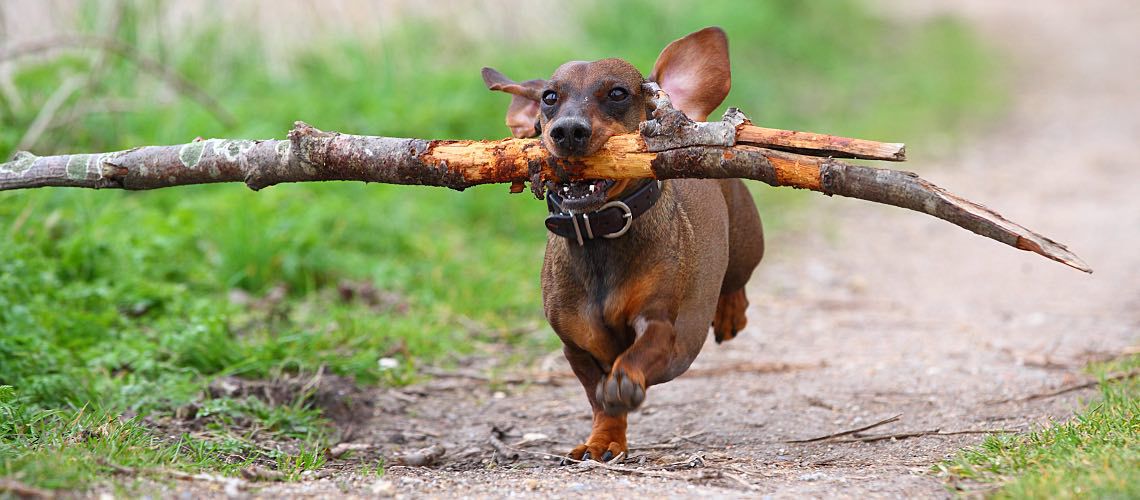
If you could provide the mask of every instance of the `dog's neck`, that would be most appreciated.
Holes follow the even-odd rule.
[[[550,233],[548,237],[548,257],[551,251],[550,244],[557,248],[554,253],[564,255],[566,267],[559,271],[580,281],[588,296],[600,299],[618,288],[620,284],[631,279],[630,273],[641,273],[650,262],[667,262],[671,260],[667,255],[692,234],[678,206],[675,188],[670,181],[664,181],[662,188],[662,195],[656,204],[635,221],[626,234],[619,238],[589,241],[580,246],[576,241]]]
[[[638,253],[647,248],[669,238],[669,234],[674,232],[677,221],[673,220],[677,212],[675,186],[668,180],[661,182],[661,194],[653,205],[632,222],[627,232],[618,238],[597,238],[585,241],[583,245],[579,244],[574,237],[563,237],[550,232],[550,238],[565,244],[573,257],[611,259],[636,258]]]
[[[580,212],[565,209],[560,195],[552,191],[547,194],[547,203],[550,214],[546,220],[546,226],[551,233],[574,241],[580,246],[602,239],[613,239],[622,237],[637,223],[639,218],[656,204],[662,193],[661,181],[646,179],[631,184],[623,189],[623,194],[610,200],[594,211]]]

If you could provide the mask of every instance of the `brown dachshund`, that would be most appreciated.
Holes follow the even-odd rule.
[[[733,338],[746,324],[745,284],[763,255],[762,225],[753,200],[741,180],[591,180],[547,184],[550,232],[541,276],[545,316],[564,343],[564,354],[584,387],[594,415],[590,438],[569,453],[569,458],[608,460],[627,450],[627,414],[644,402],[647,387],[666,382],[685,372],[704,345],[711,323],[717,343]],[[513,94],[506,120],[516,138],[540,135],[543,146],[559,159],[586,156],[596,153],[611,136],[636,131],[652,110],[649,97],[641,86],[648,80],[629,63],[616,58],[591,62],[573,61],[560,66],[550,79],[517,83],[488,67],[482,73],[489,88]],[[674,41],[661,52],[649,77],[668,93],[674,106],[693,120],[701,121],[724,100],[731,87],[726,35],[718,28],[707,28]]]

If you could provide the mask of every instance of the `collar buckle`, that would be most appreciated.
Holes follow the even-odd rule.
[[[632,226],[633,218],[632,210],[627,204],[620,200],[614,200],[603,205],[599,211],[612,207],[617,207],[622,209],[624,213],[622,216],[624,218],[625,222],[624,226],[617,232],[601,235],[605,238],[610,239],[617,238],[625,234],[630,228]],[[587,218],[587,227],[589,230],[588,220]]]

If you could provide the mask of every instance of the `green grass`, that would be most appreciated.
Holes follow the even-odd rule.
[[[123,468],[131,469],[140,474],[160,474],[173,464],[185,472],[211,471],[232,474],[250,465],[264,464],[283,472],[288,479],[296,480],[302,472],[320,467],[324,462],[323,448],[313,447],[291,454],[253,444],[249,440],[223,433],[215,440],[183,434],[174,439],[159,438],[137,417],[130,418],[85,408],[73,412],[57,410],[36,411],[15,403],[12,386],[0,386],[0,451],[4,460],[5,476],[34,479],[33,483],[42,488],[68,488],[89,482],[93,476],[113,473]],[[256,412],[268,422],[278,418],[299,417],[294,408],[265,408],[265,404],[255,400],[235,406],[251,405],[256,408],[227,408],[214,410],[231,415]],[[300,432],[307,441],[318,441],[313,434],[322,430],[285,426],[284,435]],[[223,406],[228,404],[215,399],[214,406]],[[35,448],[37,452],[30,454],[26,448]],[[269,431],[283,431],[269,427]]]
[[[1056,424],[1024,434],[988,437],[980,446],[963,451],[959,456],[938,466],[939,471],[960,484],[963,480],[996,487],[994,498],[1140,498],[1140,379],[1134,378],[1109,382],[1102,380],[1108,373],[1121,373],[1140,368],[1140,355],[1129,359],[1095,367],[1091,370],[1103,381],[1099,387],[1102,399],[1068,421]]]
[[[435,188],[326,183],[277,186],[254,194],[241,185],[200,186],[140,193],[54,189],[0,193],[0,385],[6,385],[0,428],[0,476],[50,488],[83,488],[118,466],[230,472],[254,462],[295,472],[320,465],[314,451],[329,443],[331,427],[304,396],[276,407],[251,399],[211,398],[205,388],[219,376],[265,379],[324,371],[366,384],[403,384],[415,379],[417,364],[446,362],[482,347],[513,361],[554,349],[558,342],[545,326],[519,334],[518,325],[542,325],[538,274],[544,246],[544,205],[525,195],[508,196],[506,186],[481,187],[458,193]],[[165,103],[163,86],[126,61],[112,56],[100,75],[63,105],[62,116],[89,103],[120,98],[137,104],[130,111],[83,114],[45,134],[33,148],[38,154],[117,150],[145,144],[176,144],[200,137],[279,138],[298,118],[325,129],[368,134],[447,138],[502,138],[506,95],[485,91],[478,70],[488,64],[519,80],[547,76],[564,60],[622,56],[647,71],[666,42],[707,25],[722,25],[730,36],[735,87],[727,100],[764,125],[914,142],[929,134],[957,132],[993,110],[1000,94],[989,78],[995,62],[962,25],[946,18],[909,26],[888,23],[852,1],[773,1],[743,7],[737,2],[680,3],[627,0],[591,3],[566,14],[567,33],[521,44],[495,33],[474,40],[458,30],[409,17],[376,40],[328,39],[303,48],[287,68],[272,67],[259,55],[262,42],[231,26],[165,38],[151,30],[165,3],[132,1],[116,36],[174,68],[218,99],[239,121],[229,130],[191,100],[179,97]],[[23,60],[12,77],[19,99],[0,91],[0,156],[9,156],[42,105],[67,77],[87,75],[87,58],[65,54],[54,58]],[[804,200],[787,191],[756,188],[768,230],[780,228],[781,214]],[[169,419],[192,404],[206,414],[207,429],[170,436],[150,422]],[[373,286],[380,300],[343,300],[335,288]],[[265,438],[292,442],[300,452],[285,455],[263,445]],[[83,29],[101,24],[96,1],[84,6]],[[382,356],[397,359],[396,369],[379,366]]]

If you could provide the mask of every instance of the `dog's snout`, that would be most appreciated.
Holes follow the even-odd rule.
[[[581,154],[585,151],[590,141],[592,131],[589,122],[582,118],[574,117],[568,117],[556,121],[550,128],[550,137],[556,147],[565,153],[570,155]]]

